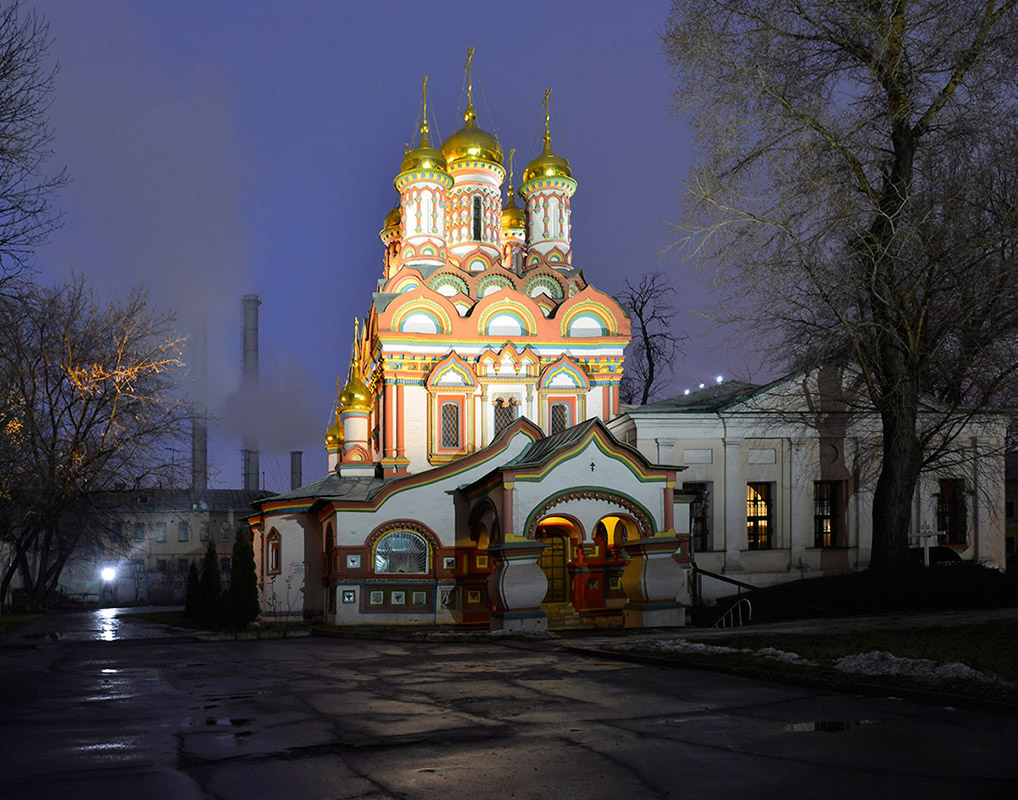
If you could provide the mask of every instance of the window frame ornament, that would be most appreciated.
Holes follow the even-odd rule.
[[[372,548],[372,563],[374,575],[426,575],[430,573],[432,549],[427,537],[411,528],[402,526],[390,529],[379,537]],[[396,555],[406,562],[406,568],[400,568],[401,565],[392,563]],[[390,545],[399,543],[405,544],[405,549],[395,549]]]

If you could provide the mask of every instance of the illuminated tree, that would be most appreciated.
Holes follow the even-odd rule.
[[[1012,401],[1018,360],[1018,195],[1015,115],[1018,110],[1018,0],[885,0],[881,2],[827,2],[823,0],[676,0],[662,40],[679,82],[676,100],[698,131],[700,149],[690,182],[679,237],[726,291],[718,316],[770,346],[773,360],[793,366],[832,360],[857,364],[882,427],[882,459],[873,502],[872,570],[892,571],[906,566],[912,500],[920,473],[948,451],[964,425],[983,409]]]
[[[0,297],[0,528],[0,541],[9,556],[0,575],[0,599],[4,598],[15,572],[33,604],[56,587],[61,571],[72,554],[99,536],[110,536],[106,526],[97,523],[94,502],[106,490],[170,485],[184,465],[173,462],[172,449],[185,443],[192,412],[176,390],[181,373],[181,340],[174,334],[171,317],[151,309],[144,294],[132,293],[126,301],[99,307],[92,300],[81,280],[54,289],[21,282],[16,293]]]

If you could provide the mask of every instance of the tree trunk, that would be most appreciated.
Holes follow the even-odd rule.
[[[906,403],[882,411],[883,431],[883,460],[874,495],[872,518],[872,550],[869,570],[888,573],[902,571],[909,565],[908,538],[913,500],[920,470],[922,451],[915,429],[915,413],[909,413]]]

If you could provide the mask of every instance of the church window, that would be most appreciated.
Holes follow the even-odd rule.
[[[837,547],[839,536],[840,508],[840,481],[814,481],[814,547],[821,548]]]
[[[281,570],[281,539],[279,534],[274,529],[269,535],[267,541],[267,572],[270,574],[279,574]]]
[[[494,431],[496,435],[504,428],[511,424],[518,417],[518,405],[515,399],[496,398],[494,405]]]
[[[951,545],[962,545],[966,544],[967,524],[967,512],[965,494],[965,479],[939,479],[939,493],[937,497],[937,528],[939,533],[944,534],[944,539],[943,543]]]
[[[771,545],[771,531],[772,523],[771,504],[771,483],[748,483],[747,488],[747,545],[749,550],[762,549],[769,549]]]
[[[446,402],[441,405],[441,435],[440,439],[442,448],[455,449],[460,447],[460,407],[458,403],[452,402]]]
[[[685,482],[681,485],[684,492],[696,492],[698,496],[690,505],[690,528],[694,553],[707,551],[711,550],[710,529],[712,517],[712,482]]]
[[[378,574],[427,574],[429,561],[429,547],[424,537],[413,531],[401,529],[386,533],[378,542],[375,548],[374,571]]]
[[[474,196],[472,203],[472,237],[474,241],[481,241],[482,237],[482,222],[481,218],[482,210],[482,201],[480,197]]]
[[[565,403],[560,402],[552,405],[551,410],[551,434],[556,434],[561,432],[570,426],[570,407]]]

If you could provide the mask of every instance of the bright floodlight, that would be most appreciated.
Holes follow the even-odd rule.
[[[717,377],[716,375],[716,381],[719,385],[720,384],[723,382],[723,377],[722,375],[718,375]]]
[[[114,580],[116,574],[115,569],[108,567],[101,570],[101,576],[103,580],[108,582]]]

